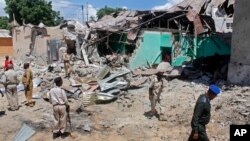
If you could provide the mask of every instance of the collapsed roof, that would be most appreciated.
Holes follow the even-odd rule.
[[[97,30],[102,31],[102,30],[107,31],[114,32],[123,31],[127,32],[128,31],[133,31],[134,29],[147,28],[175,29],[180,31],[184,31],[188,33],[193,33],[196,35],[207,32],[215,32],[214,22],[211,16],[211,12],[213,7],[222,9],[229,15],[233,13],[233,6],[234,0],[184,0],[184,1],[176,5],[171,8],[166,10],[156,11],[122,11],[118,13],[114,13],[110,15],[107,15],[95,23],[89,23],[90,27]]]
[[[208,11],[211,10],[211,7],[223,8],[227,9],[235,3],[235,0],[185,0],[180,3],[174,6],[167,10],[172,12],[174,11],[185,10],[190,11],[188,10],[193,10],[197,13],[202,14],[207,14],[212,11]]]

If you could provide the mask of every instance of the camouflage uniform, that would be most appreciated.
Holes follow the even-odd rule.
[[[160,95],[163,89],[163,80],[158,80],[157,76],[155,75],[154,75],[150,77],[151,82],[149,86],[149,99],[151,103],[151,111],[154,111],[156,107],[156,103],[158,102],[159,104],[160,100]]]
[[[72,67],[70,63],[71,57],[71,55],[67,53],[64,53],[63,56],[64,63],[65,75],[66,77],[70,77],[70,75],[72,71]]]

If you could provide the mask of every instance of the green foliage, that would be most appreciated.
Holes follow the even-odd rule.
[[[63,19],[64,18],[60,17],[60,13],[53,10],[52,9],[52,3],[45,0],[5,0],[6,2],[5,12],[9,14],[10,21],[13,21],[15,15],[15,17],[16,21],[21,25],[22,25],[24,20],[26,24],[27,23],[30,23],[36,25],[37,25],[41,22],[48,26],[54,26],[59,24]]]
[[[100,19],[104,16],[107,15],[111,14],[112,13],[123,11],[126,9],[118,8],[113,8],[105,6],[105,7],[98,10],[97,13],[97,18]]]
[[[8,17],[4,16],[0,16],[0,29],[9,29],[8,22],[9,21]]]

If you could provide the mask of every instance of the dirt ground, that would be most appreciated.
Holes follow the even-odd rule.
[[[165,121],[160,121],[155,117],[149,119],[143,115],[150,109],[150,104],[148,98],[147,87],[134,90],[129,90],[127,94],[121,96],[114,102],[89,106],[80,112],[75,112],[79,107],[79,101],[70,98],[71,112],[70,112],[73,130],[72,135],[64,139],[59,138],[54,141],[66,140],[83,141],[81,140],[90,141],[104,141],[186,141],[191,130],[190,123],[192,116],[195,103],[200,94],[204,93],[208,87],[207,85],[194,81],[192,82],[175,79],[164,83],[165,87],[161,99],[161,104],[165,114],[161,117],[164,117]],[[249,87],[231,86],[222,86],[222,94],[211,102],[212,106],[212,115],[210,123],[207,126],[207,132],[211,141],[225,141],[229,140],[229,124],[249,124],[250,119],[249,112],[250,94]],[[22,103],[25,99],[23,92],[19,92],[19,102],[21,106],[18,111],[8,111],[6,97],[0,97],[0,110],[5,111],[5,115],[1,115],[0,120],[0,141],[9,141],[13,139],[21,127],[22,124],[25,123],[37,131],[30,139],[30,141],[46,141],[53,140],[51,131],[52,121],[52,106],[46,101],[42,99],[35,99],[36,104],[33,108],[27,107]],[[91,129],[91,132],[84,131],[84,125],[89,125]],[[34,93],[40,89],[34,89]]]

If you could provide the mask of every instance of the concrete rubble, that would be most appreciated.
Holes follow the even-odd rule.
[[[184,35],[183,31],[191,32],[195,36],[216,30],[209,16],[211,5],[222,8],[225,0],[213,0],[209,2],[205,0],[187,0],[165,11],[124,11],[105,16],[100,20],[96,22],[91,22],[84,25],[76,21],[66,21],[59,26],[54,28],[61,32],[62,38],[55,40],[47,40],[51,49],[51,54],[43,59],[45,63],[41,63],[36,50],[31,50],[23,56],[24,60],[31,63],[31,69],[34,74],[34,89],[38,90],[33,95],[33,99],[48,101],[49,96],[48,93],[53,86],[53,79],[58,76],[62,77],[64,83],[62,87],[65,91],[73,107],[72,122],[74,129],[82,134],[89,134],[101,136],[101,140],[109,140],[108,135],[112,134],[127,140],[182,140],[188,137],[191,118],[194,104],[200,94],[207,90],[207,86],[213,83],[218,85],[222,88],[223,94],[216,99],[212,110],[214,114],[211,125],[208,126],[208,132],[213,135],[211,140],[228,140],[228,136],[227,130],[232,123],[249,123],[250,119],[249,100],[249,87],[231,85],[226,81],[227,67],[227,59],[220,59],[216,60],[217,66],[211,69],[211,64],[211,60],[201,60],[197,59],[178,66],[171,66],[169,62],[163,60],[159,63],[155,63],[158,57],[154,58],[152,62],[147,61],[147,65],[142,66],[135,69],[130,69],[129,64],[133,55],[139,48],[135,48],[132,53],[127,50],[123,52],[111,50],[108,44],[109,38],[112,34],[122,34],[126,31],[126,41],[123,42],[127,45],[138,44],[137,40],[142,40],[140,29],[151,27],[156,28],[155,24],[161,24],[160,20],[155,20],[164,17],[168,19],[166,22],[173,21],[171,24],[161,25],[164,29],[168,25],[168,30],[175,27],[182,28],[180,34]],[[158,119],[145,120],[142,113],[150,109],[150,104],[148,98],[148,86],[150,82],[149,77],[160,72],[156,68],[157,65],[162,65],[167,70],[164,74],[164,87],[160,104],[160,108],[166,111],[159,120],[163,122],[158,122]],[[73,72],[69,78],[64,78],[65,74],[62,58],[62,54],[66,49],[70,49],[74,55],[71,61],[73,68]],[[33,110],[34,113],[42,112],[42,118],[35,123],[46,123],[40,128],[49,128],[52,121],[48,107],[44,107]],[[15,60],[15,69],[19,74],[23,74],[22,66],[24,62],[23,60]],[[44,29],[47,27],[41,24],[39,26],[27,25],[33,30]],[[24,90],[24,86],[20,83],[17,87],[19,93]],[[170,132],[164,132],[170,128],[174,128],[175,136]],[[229,0],[226,10],[233,4],[232,0]],[[40,38],[30,44],[35,47]],[[96,45],[102,43],[104,44],[100,50]],[[3,94],[6,91],[1,86],[0,90]],[[190,21],[193,26],[191,30],[189,26]],[[26,126],[23,130],[32,130]],[[175,20],[176,17],[181,18],[181,20]],[[123,43],[121,36],[119,40]],[[218,132],[212,131],[216,128]]]
[[[184,15],[180,14],[176,8],[180,8],[179,6],[173,7],[167,11],[154,11],[155,13],[151,11],[123,11],[114,15],[107,15],[95,23],[91,22],[84,25],[76,21],[66,21],[57,27],[51,29],[42,24],[36,26],[29,24],[24,26],[30,27],[32,31],[51,32],[50,30],[60,30],[63,38],[57,40],[60,44],[53,45],[55,49],[51,56],[47,56],[47,65],[41,65],[40,60],[37,60],[37,55],[34,49],[30,51],[26,57],[31,64],[31,68],[34,73],[34,88],[39,87],[43,89],[32,98],[38,98],[45,97],[52,86],[53,80],[56,76],[64,76],[64,72],[62,60],[62,52],[69,48],[74,55],[71,61],[73,68],[73,74],[70,79],[64,79],[64,84],[63,88],[69,97],[79,98],[79,96],[90,92],[96,95],[96,100],[108,100],[117,98],[119,94],[131,88],[138,88],[145,87],[148,77],[159,72],[153,67],[154,62],[145,67],[129,70],[128,64],[129,62],[129,55],[113,53],[109,54],[99,54],[95,45],[107,38],[114,32],[121,31],[127,31],[127,42],[135,40],[139,34],[139,29],[147,24],[153,24],[149,21],[163,17],[168,18],[180,17],[185,16],[190,22],[194,22],[195,27],[197,23],[197,30],[194,26],[195,35],[203,33],[207,27],[214,29],[213,25],[209,22],[205,25],[200,22],[195,23],[195,19],[203,6],[207,4],[204,0],[196,5],[193,9],[188,12],[184,12]],[[177,67],[173,67],[166,63],[167,72],[163,75],[169,80],[180,77],[191,80],[193,79],[207,83],[216,82],[213,75],[206,71],[204,71],[202,67],[198,67],[194,65],[185,65]],[[21,75],[23,71],[22,66],[24,62],[16,60],[15,64],[15,68]],[[191,3],[187,1],[180,4],[184,9],[178,9],[183,10]],[[102,30],[109,32],[104,38],[99,38]],[[197,20],[212,20],[207,17],[200,16]],[[31,45],[35,48],[36,44],[36,40],[31,40]],[[23,86],[18,84],[18,91],[23,91]],[[225,2],[221,0],[217,5],[217,6]],[[52,40],[48,40],[49,44],[53,42]],[[4,93],[4,88],[0,90]],[[178,23],[182,25],[187,23]],[[33,34],[30,36],[38,36]],[[216,3],[213,0],[212,3]],[[218,83],[220,79],[218,78]]]

